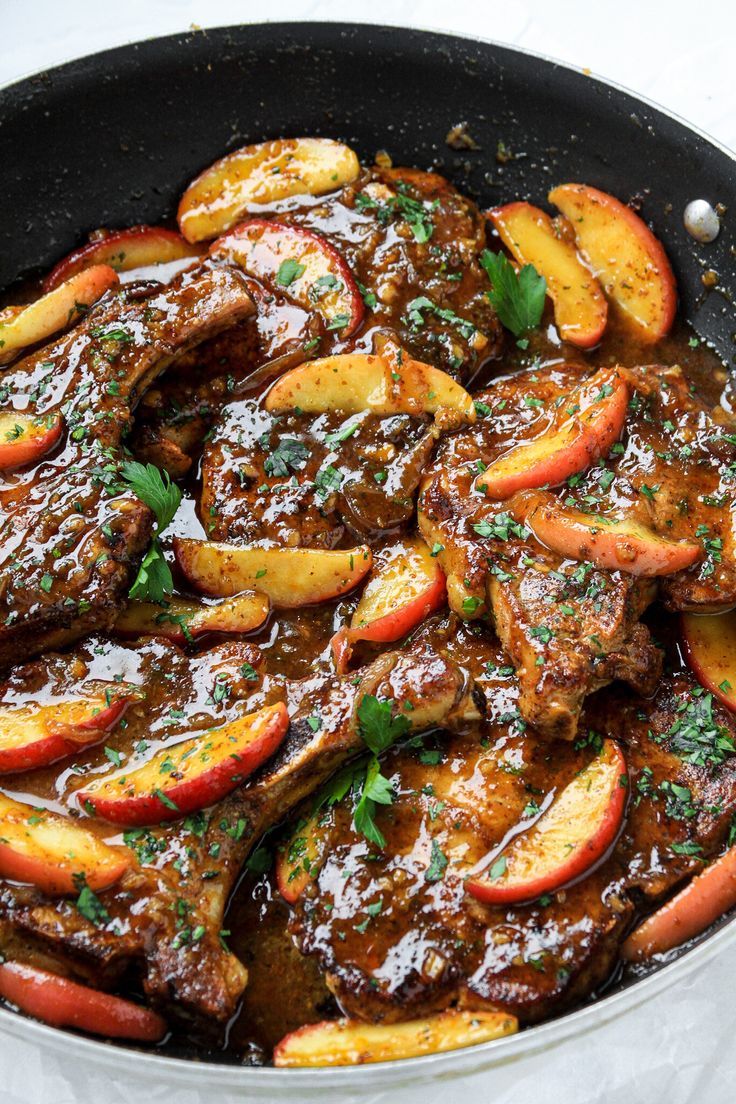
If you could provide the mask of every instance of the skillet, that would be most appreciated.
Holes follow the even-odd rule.
[[[396,163],[437,169],[485,206],[509,195],[541,203],[551,183],[561,178],[585,180],[624,199],[642,200],[645,216],[673,259],[684,315],[730,366],[734,360],[732,305],[736,284],[736,265],[727,216],[736,203],[736,179],[730,154],[668,115],[621,90],[553,62],[493,44],[411,30],[338,24],[269,24],[179,35],[101,53],[19,82],[0,93],[0,157],[5,168],[0,216],[0,287],[48,268],[94,227],[158,221],[172,215],[179,195],[194,173],[231,148],[283,134],[317,134],[344,139],[368,162],[380,148],[388,148]],[[604,998],[602,1002],[509,1040],[462,1052],[367,1070],[330,1071],[330,1087],[370,1076],[372,1087],[459,1069],[467,1071],[544,1045],[607,1018],[645,998],[724,946],[734,932],[728,923],[693,951],[645,980]],[[0,1022],[11,1032],[74,1050],[87,1060],[143,1063],[170,1077],[198,1080],[203,1069],[207,1084],[247,1084],[253,1092],[293,1084],[294,1073],[189,1066],[169,1059],[114,1052],[100,1044],[64,1036],[0,1010]],[[685,231],[681,215],[688,201],[702,197],[727,209],[722,233],[712,245],[698,245]],[[448,130],[463,121],[480,149],[455,151],[445,143]],[[326,1076],[319,1071],[297,1071],[300,1088],[320,1092]],[[711,270],[719,275],[715,287],[706,292],[702,276]],[[499,142],[515,156],[501,164],[496,159]]]

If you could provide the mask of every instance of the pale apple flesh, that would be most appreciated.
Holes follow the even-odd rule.
[[[169,598],[164,604],[138,601],[131,601],[118,617],[113,630],[120,636],[133,638],[145,635],[162,636],[180,645],[187,643],[206,633],[238,634],[251,632],[260,627],[268,617],[270,605],[267,595],[248,591],[230,598],[208,605],[176,597]]]
[[[560,406],[561,411],[576,411],[561,423],[546,430],[538,437],[519,444],[493,462],[478,479],[477,486],[490,498],[502,500],[520,490],[561,484],[571,476],[587,468],[608,451],[620,436],[625,423],[629,398],[629,390],[626,380],[617,368],[600,370],[573,391]]]
[[[11,471],[40,460],[54,448],[61,438],[63,430],[63,418],[58,414],[38,417],[20,413],[12,413],[2,412],[0,416],[0,471]]]
[[[138,693],[111,683],[105,695],[74,698],[47,705],[0,705],[0,774],[13,773],[45,766],[75,752],[80,748],[99,742],[120,720],[128,707],[140,698]]]
[[[0,876],[34,885],[49,895],[78,895],[80,885],[87,884],[95,893],[115,884],[136,861],[133,852],[121,847],[112,847],[74,820],[0,795]]]
[[[681,616],[681,636],[685,658],[699,682],[719,699],[729,710],[736,711],[736,609],[722,614],[696,614],[686,613]]]
[[[311,413],[338,411],[348,414],[369,411],[377,415],[408,414],[435,414],[444,408],[457,412],[465,422],[473,423],[476,415],[472,398],[464,388],[443,371],[404,356],[398,366],[392,357],[383,355],[348,353],[307,362],[289,371],[276,382],[267,395],[265,405],[268,411],[278,413],[296,409]]]
[[[108,1038],[118,1038],[157,1043],[167,1032],[166,1021],[158,1013],[111,994],[99,991],[34,966],[13,961],[0,964],[0,996],[27,1014],[53,1027],[70,1027]]]
[[[143,766],[101,777],[76,795],[79,804],[87,812],[115,824],[133,827],[144,826],[177,819],[216,803],[237,787],[277,749],[288,729],[289,719],[285,705],[280,702],[215,728],[203,731],[193,738],[163,749]]]
[[[266,594],[275,608],[296,608],[325,601],[347,593],[365,577],[371,568],[372,556],[370,548],[364,545],[345,550],[328,550],[304,548],[266,548],[177,538],[173,541],[177,564],[190,584],[200,593],[225,598],[250,590]]]
[[[586,185],[571,183],[556,187],[548,194],[549,201],[556,206],[570,223],[580,252],[622,314],[631,324],[638,338],[643,341],[655,342],[667,335],[674,320],[677,302],[676,281],[669,261],[661,244],[639,216],[613,196]]]
[[[518,1029],[518,1021],[514,1016],[498,1011],[449,1010],[423,1019],[391,1024],[369,1024],[354,1020],[325,1021],[303,1027],[287,1035],[274,1049],[274,1065],[285,1068],[339,1066],[398,1060],[463,1048],[514,1034]]]
[[[184,240],[178,233],[161,227],[138,225],[124,230],[100,232],[99,236],[66,256],[54,267],[44,281],[44,291],[49,292],[73,276],[96,265],[108,265],[116,272],[128,272],[198,256],[202,251]]]
[[[325,138],[294,138],[269,141],[241,148],[218,160],[195,179],[184,192],[179,205],[177,218],[181,232],[187,241],[196,242],[216,237],[232,227],[251,205],[259,206],[302,194],[318,196],[338,189],[358,177],[360,168],[356,154],[344,144]]]
[[[736,905],[736,848],[732,847],[699,873],[678,893],[634,930],[622,947],[622,956],[625,961],[643,962],[655,955],[664,954],[699,935]]]
[[[359,327],[364,315],[363,299],[348,265],[335,248],[323,237],[302,227],[263,219],[249,219],[212,245],[210,255],[235,262],[253,277],[293,299],[308,312],[315,310],[323,317],[329,330],[338,332],[343,339],[349,336]]]
[[[617,519],[588,514],[565,506],[551,495],[537,492],[525,509],[525,524],[541,544],[563,556],[592,563],[607,570],[648,577],[670,575],[686,569],[702,557],[703,550],[700,544],[686,540],[676,541],[665,538],[646,526],[632,519]]]
[[[548,293],[554,304],[555,320],[561,339],[584,349],[593,348],[601,339],[607,324],[608,306],[604,293],[597,279],[581,260],[575,248],[557,233],[551,218],[544,211],[525,202],[515,202],[488,211],[487,216],[516,261],[521,265],[531,264],[546,281]]]
[[[67,328],[82,317],[86,310],[106,292],[119,286],[118,276],[109,265],[99,264],[80,272],[27,306],[7,308],[0,312],[0,365],[9,362],[22,350],[42,342],[57,332]]]
[[[348,627],[339,630],[332,642],[333,654],[337,670],[343,673],[349,661],[352,648],[358,641],[393,642],[405,635],[446,601],[446,587],[444,574],[424,541],[417,537],[407,539],[381,550],[374,558],[374,567]]]
[[[473,896],[489,905],[501,905],[531,901],[546,893],[552,893],[584,875],[613,846],[622,825],[628,791],[625,759],[619,746],[613,740],[604,740],[601,751],[562,791],[529,829],[516,837],[501,853],[493,856],[486,869],[466,880],[466,889]]]

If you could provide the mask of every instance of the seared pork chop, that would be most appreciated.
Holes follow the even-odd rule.
[[[482,414],[476,424],[440,441],[432,472],[425,477],[419,500],[419,528],[430,547],[439,547],[438,559],[446,574],[450,607],[462,617],[477,618],[491,612],[500,638],[515,665],[520,683],[520,707],[525,720],[550,737],[573,739],[585,696],[614,679],[624,679],[643,694],[654,690],[661,667],[661,658],[639,618],[656,594],[655,583],[620,572],[608,572],[563,558],[541,546],[502,502],[490,502],[476,485],[481,472],[511,446],[544,432],[561,399],[579,382],[584,370],[572,364],[501,379],[476,398]]]
[[[579,508],[604,515],[631,516],[653,527],[661,535],[677,540],[689,539],[702,542],[703,556],[692,567],[660,580],[660,594],[669,609],[705,612],[731,606],[736,602],[736,424],[721,407],[712,409],[699,399],[680,368],[653,365],[631,369],[628,376],[634,389],[621,448],[606,464],[590,470],[568,493]]]
[[[106,737],[105,746],[82,750],[55,786],[57,797],[75,809],[74,795],[93,777],[110,770],[110,755],[133,767],[141,765],[154,752],[272,701],[287,700],[292,721],[288,736],[275,758],[208,815],[199,813],[171,825],[126,831],[124,839],[135,850],[139,863],[114,887],[99,894],[100,908],[82,913],[72,901],[51,902],[36,890],[7,886],[0,898],[0,937],[8,947],[21,937],[69,972],[114,983],[125,970],[142,974],[150,1000],[173,1011],[222,1022],[231,1017],[248,975],[220,938],[226,901],[248,855],[260,836],[347,760],[366,750],[356,723],[356,708],[366,693],[396,703],[396,709],[405,709],[413,732],[440,725],[455,728],[478,716],[468,676],[453,662],[425,644],[383,656],[356,676],[337,680],[327,671],[298,682],[266,674],[258,648],[244,643],[223,646],[192,659],[159,638],[128,646],[92,638],[72,656],[49,656],[16,669],[3,688],[5,700],[21,693],[28,702],[38,693],[75,694],[96,680],[118,678],[137,687],[145,696],[126,713],[126,724]],[[15,779],[20,791],[53,785],[58,766]],[[118,831],[93,817],[85,821],[107,837]]]
[[[279,416],[266,412],[257,400],[245,398],[226,407],[205,449],[202,466],[203,484],[200,514],[212,540],[263,541],[290,546],[335,547],[347,531],[361,539],[367,534],[396,531],[413,519],[417,486],[436,442],[428,420],[403,415],[381,418],[369,413],[349,417],[336,413],[313,415],[291,413]]]
[[[702,696],[689,673],[667,675],[652,702],[619,692],[589,698],[580,728],[586,735],[575,744],[544,741],[520,721],[518,688],[498,645],[469,626],[460,629],[446,651],[479,682],[487,703],[487,716],[472,733],[447,735],[391,751],[382,766],[397,795],[392,805],[381,808],[376,819],[388,843],[381,850],[354,829],[349,801],[320,814],[320,859],[312,864],[313,879],[296,903],[291,929],[303,953],[316,955],[344,1012],[370,1022],[408,1019],[455,1004],[476,1009],[502,1006],[525,1022],[540,1020],[581,999],[607,978],[640,896],[659,898],[724,846],[736,805],[736,726],[730,714]],[[593,756],[602,736],[612,736],[623,744],[631,793],[630,809],[623,832],[606,863],[573,884],[526,905],[484,906],[465,891],[464,878],[514,834],[532,825],[546,799],[559,792]],[[704,743],[687,734],[696,710]]]
[[[187,270],[165,288],[158,285],[131,286],[103,297],[78,326],[51,345],[27,357],[2,378],[0,410],[64,419],[62,436],[54,451],[29,467],[2,477],[0,490],[0,666],[54,647],[111,624],[131,582],[137,563],[151,537],[151,510],[118,484],[121,439],[131,424],[131,410],[146,387],[178,354],[252,313],[255,308],[238,271],[205,263]]]

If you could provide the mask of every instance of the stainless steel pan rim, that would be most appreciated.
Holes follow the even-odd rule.
[[[647,976],[582,1007],[543,1024],[527,1028],[517,1035],[455,1051],[370,1065],[296,1070],[252,1067],[208,1061],[192,1061],[116,1045],[60,1030],[0,1007],[0,1033],[37,1045],[48,1051],[74,1058],[92,1067],[115,1067],[115,1073],[218,1089],[244,1089],[258,1097],[296,1088],[310,1100],[337,1089],[358,1090],[369,1079],[371,1090],[461,1075],[470,1075],[551,1048],[574,1035],[581,1038],[678,983],[736,942],[736,915],[701,942]],[[495,40],[428,27],[407,28],[395,23],[394,29],[432,34],[505,49],[555,66],[564,71],[580,74],[581,68],[540,53]],[[591,74],[590,81],[631,97],[677,123],[734,161],[735,152],[675,113],[613,81]],[[361,27],[376,29],[374,24],[345,24],[328,21],[312,21],[302,24],[281,24],[286,27],[318,27],[355,30]],[[264,25],[255,22],[212,28],[225,32]],[[25,79],[42,75],[35,72],[0,85],[0,93]],[[173,39],[187,37],[184,32],[166,37]],[[131,48],[141,43],[127,43]]]

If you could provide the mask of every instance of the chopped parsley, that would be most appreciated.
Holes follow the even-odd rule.
[[[268,475],[280,478],[288,476],[290,470],[296,472],[303,468],[309,455],[309,450],[303,442],[294,438],[283,438],[278,443],[276,447],[265,460],[264,468]]]
[[[430,862],[425,873],[425,880],[431,883],[441,881],[444,877],[448,862],[447,858],[440,848],[435,838],[433,838],[431,848]]]
[[[294,258],[286,258],[280,265],[276,277],[276,283],[283,287],[288,287],[305,272],[305,266],[301,264]]]
[[[656,743],[669,742],[669,749],[686,762],[701,767],[722,765],[728,755],[736,754],[736,745],[725,727],[718,724],[713,715],[713,695],[696,691],[690,695],[690,700],[682,703],[678,708],[678,715],[667,733],[653,736]]]

